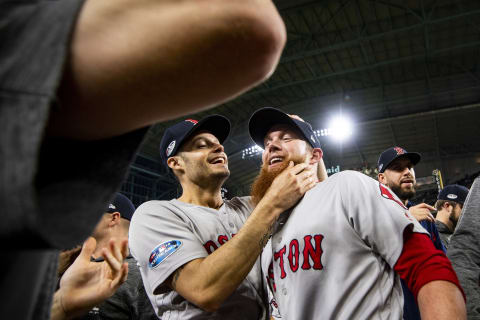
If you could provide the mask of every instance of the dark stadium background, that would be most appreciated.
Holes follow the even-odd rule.
[[[329,136],[320,136],[327,168],[354,169],[373,175],[378,155],[386,148],[397,145],[422,154],[423,158],[416,168],[417,179],[425,184],[418,189],[417,200],[433,203],[438,190],[431,173],[436,169],[441,171],[444,184],[458,182],[468,187],[480,170],[480,1],[426,0],[405,1],[395,0],[324,0],[274,0],[287,26],[288,41],[277,70],[268,81],[234,100],[208,111],[156,125],[151,129],[122,189],[137,205],[149,199],[170,199],[177,196],[179,191],[173,179],[159,163],[159,142],[165,128],[182,119],[197,118],[216,113],[224,115],[231,119],[233,126],[229,140],[225,144],[231,175],[225,186],[228,196],[246,195],[261,163],[259,154],[246,154],[244,150],[254,145],[248,135],[247,123],[252,112],[261,107],[272,106],[302,117],[318,130],[328,128],[331,117],[341,114],[351,117],[353,124],[353,132],[349,139],[341,143],[335,141]]]

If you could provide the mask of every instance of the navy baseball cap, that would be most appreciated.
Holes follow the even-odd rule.
[[[464,203],[466,199],[469,192],[469,189],[463,186],[456,184],[452,184],[454,185],[447,185],[439,192],[437,200],[444,200],[456,202],[462,204]]]
[[[392,162],[396,159],[400,157],[405,157],[409,158],[413,165],[415,165],[420,161],[421,157],[420,153],[412,152],[408,152],[404,149],[400,147],[392,147],[382,152],[378,160],[378,169],[379,173],[383,173]]]
[[[308,122],[301,121],[293,118],[284,112],[278,109],[270,107],[266,107],[258,110],[252,115],[249,121],[249,132],[252,139],[258,146],[264,147],[264,139],[269,130],[275,125],[284,124],[292,126],[298,129],[313,148],[321,148],[320,142],[315,135],[311,126]]]
[[[172,126],[167,128],[160,143],[160,154],[163,164],[166,165],[168,158],[174,156],[184,141],[200,130],[204,130],[210,132],[218,139],[220,143],[224,142],[228,136],[230,131],[230,122],[227,118],[220,115],[212,115],[204,118],[199,121],[191,119],[187,119]]]
[[[120,193],[116,193],[115,197],[109,205],[107,210],[105,211],[108,213],[119,212],[122,218],[123,218],[130,221],[132,217],[135,210],[135,208],[133,204],[127,197]]]

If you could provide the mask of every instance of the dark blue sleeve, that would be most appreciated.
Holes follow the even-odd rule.
[[[446,250],[442,243],[436,226],[435,223],[428,221],[424,220],[419,223],[430,233],[430,238],[432,241],[436,249],[440,250],[446,253]]]

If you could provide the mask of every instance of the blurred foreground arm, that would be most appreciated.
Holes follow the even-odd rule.
[[[200,111],[231,99],[268,78],[275,69],[286,40],[285,26],[271,0],[244,0],[240,1],[220,0],[140,0],[136,1],[122,0],[113,1],[87,0],[79,16],[72,40],[70,56],[60,90],[60,108],[51,114],[48,131],[50,135],[82,139],[99,139],[114,136],[161,121]]]
[[[96,242],[94,238],[89,238],[84,244],[81,253],[72,265],[67,270],[62,277],[59,290],[55,293],[54,298],[51,315],[52,320],[70,319],[86,313],[93,307],[111,296],[126,279],[128,271],[128,264],[123,262],[127,254],[127,239],[117,241],[111,240],[108,248],[103,249],[102,255],[106,261],[100,262],[91,261],[91,256],[96,246]]]

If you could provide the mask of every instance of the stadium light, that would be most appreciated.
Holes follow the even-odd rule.
[[[348,137],[350,137],[353,132],[353,126],[352,122],[348,117],[341,115],[342,116],[337,116],[332,119],[329,125],[328,132],[329,130],[329,135],[335,140],[339,142],[345,141]]]
[[[257,155],[262,153],[263,151],[263,149],[257,145],[256,144],[252,146],[244,149],[242,151],[242,159],[243,159],[256,156]]]

